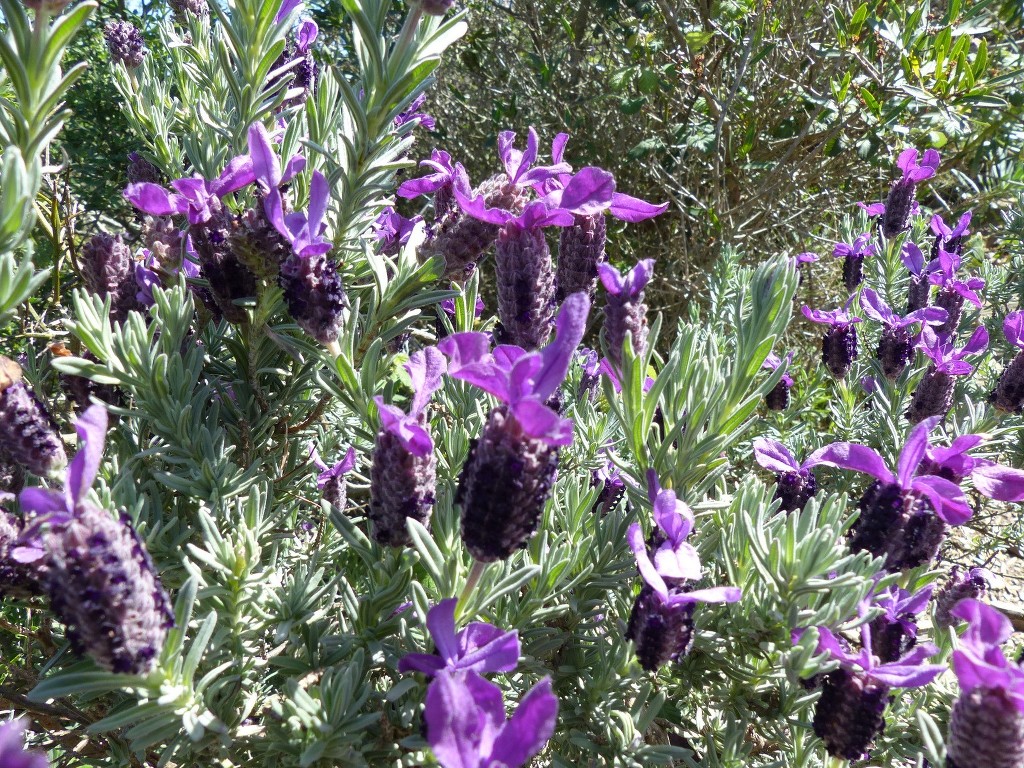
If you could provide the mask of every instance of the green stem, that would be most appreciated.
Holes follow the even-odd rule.
[[[489,564],[484,562],[474,560],[474,562],[469,574],[465,585],[459,597],[456,607],[456,615],[458,616],[462,613],[472,593]]]

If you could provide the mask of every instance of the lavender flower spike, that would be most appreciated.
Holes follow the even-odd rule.
[[[344,511],[347,500],[347,492],[344,475],[354,469],[356,462],[356,456],[354,447],[350,447],[340,462],[330,467],[322,460],[314,445],[310,446],[310,459],[319,471],[317,478],[317,488],[321,490],[324,498],[339,512]]]
[[[654,259],[643,259],[624,275],[609,264],[598,264],[598,273],[607,293],[603,328],[607,346],[608,357],[617,371],[621,371],[623,345],[628,331],[631,336],[634,355],[642,355],[646,347],[647,328],[646,309],[644,302],[644,289],[653,276]]]
[[[968,375],[973,372],[974,366],[964,361],[965,356],[980,353],[988,346],[988,334],[984,326],[979,326],[964,347],[957,351],[953,346],[951,339],[940,337],[927,326],[922,329],[919,347],[932,362],[915,391],[906,415],[911,424],[918,423],[931,416],[944,417],[953,404],[954,377]]]
[[[877,356],[887,379],[896,380],[913,357],[914,348],[917,338],[911,332],[909,327],[916,323],[942,324],[948,317],[946,310],[938,307],[926,307],[909,313],[904,317],[897,316],[873,289],[865,288],[861,295],[861,305],[865,315],[873,320],[884,324],[877,351]]]
[[[154,664],[174,619],[168,598],[145,548],[124,513],[118,520],[86,500],[102,459],[107,413],[100,405],[89,407],[75,425],[83,445],[67,469],[63,492],[40,488],[26,488],[18,497],[23,512],[40,516],[23,536],[30,537],[45,525],[38,557],[45,557],[45,584],[54,612],[68,627],[68,636],[77,653],[87,652],[100,667],[116,673],[147,674]]]
[[[871,242],[871,233],[863,233],[855,239],[854,244],[838,243],[834,246],[833,255],[837,258],[843,258],[843,278],[845,287],[850,293],[854,292],[863,280],[863,265],[865,257],[872,256],[876,253],[876,247]]]
[[[473,622],[456,634],[455,614],[457,599],[444,599],[429,610],[427,616],[427,626],[438,650],[435,654],[410,653],[399,661],[398,672],[418,671],[430,677],[446,672],[452,673],[469,671],[479,674],[498,672],[510,672],[516,668],[520,654],[520,645],[517,631],[503,631],[485,622]]]
[[[26,722],[22,719],[15,719],[0,725],[0,765],[4,768],[48,768],[49,762],[45,754],[38,751],[26,751],[24,745],[24,733],[26,729]]]
[[[885,204],[885,209],[881,221],[881,229],[885,237],[890,239],[896,236],[907,228],[917,183],[932,178],[936,174],[940,160],[938,152],[932,149],[926,150],[919,164],[919,153],[917,149],[910,148],[901,153],[897,161],[897,166],[902,172],[901,178],[893,182]]]
[[[693,527],[693,514],[685,504],[678,500],[672,490],[658,488],[654,477],[650,491],[655,495],[653,516],[658,529],[654,536],[651,554],[639,523],[633,523],[628,530],[627,539],[636,559],[641,576],[645,582],[634,604],[625,636],[635,643],[638,660],[644,669],[651,672],[687,653],[693,641],[693,613],[697,602],[737,602],[742,595],[738,587],[723,587],[693,590],[686,583],[699,580],[702,574],[701,565],[696,550],[686,540]]]
[[[765,403],[770,410],[781,411],[788,407],[790,399],[790,390],[794,384],[793,378],[785,371],[776,385],[765,397]],[[761,367],[766,370],[775,371],[783,364],[783,359],[774,353],[769,353]],[[784,357],[787,368],[792,364],[793,354],[792,350]]]
[[[817,482],[812,468],[815,464],[806,461],[802,464],[798,463],[789,450],[780,442],[763,438],[756,438],[753,443],[755,459],[762,467],[776,473],[776,490],[773,498],[781,500],[780,509],[787,512],[802,509],[810,498],[814,496],[817,488]]]
[[[953,610],[962,600],[969,599],[979,600],[986,592],[994,574],[984,568],[974,567],[965,571],[954,566],[947,581],[937,593],[935,601],[934,624],[937,628],[942,629],[955,626],[959,623],[957,618],[953,614]]]
[[[956,274],[961,266],[961,257],[954,253],[949,253],[940,249],[934,268],[929,275],[929,282],[939,287],[936,298],[936,305],[945,308],[949,314],[947,321],[935,331],[938,335],[945,336],[957,333],[962,318],[964,305],[968,301],[980,310],[982,303],[977,292],[985,286],[984,279],[973,277],[963,280],[957,279]]]
[[[371,497],[369,515],[374,540],[386,546],[408,546],[411,542],[406,521],[409,517],[424,525],[428,524],[434,501],[436,478],[436,461],[433,451],[433,444],[426,420],[425,410],[431,396],[441,385],[446,366],[445,358],[437,348],[428,347],[413,354],[405,366],[411,380],[413,396],[409,413],[385,403],[380,396],[375,398],[382,424],[376,440],[370,474]]]
[[[543,678],[524,697],[511,717],[507,719],[501,689],[473,672],[440,673],[428,687],[424,712],[427,739],[442,768],[519,768],[540,751],[553,734],[557,717],[558,701],[552,691],[550,678]]]
[[[853,530],[850,547],[853,551],[867,551],[877,557],[886,557],[886,568],[892,571],[919,566],[930,561],[936,553],[945,535],[947,525],[961,525],[971,517],[972,509],[959,486],[941,477],[915,474],[928,446],[928,433],[938,422],[938,417],[931,417],[914,428],[898,457],[896,474],[890,471],[881,456],[869,447],[855,443],[834,443],[813,453],[806,461],[866,473],[878,480],[866,490],[858,504],[860,515]]]
[[[21,367],[11,359],[0,355],[0,450],[24,468],[37,475],[44,477],[53,475],[66,465],[67,458],[57,425],[42,403],[23,381]]]
[[[883,609],[883,613],[870,623],[872,653],[884,663],[895,662],[916,645],[918,628],[914,618],[927,606],[932,595],[933,586],[929,585],[913,593],[895,586],[890,587],[875,595],[873,601],[873,605]]]
[[[938,253],[942,250],[958,254],[962,253],[963,241],[970,233],[969,227],[973,214],[969,211],[961,216],[958,222],[954,227],[950,228],[939,214],[934,215],[930,223],[930,228],[936,239],[934,245],[933,258],[937,257]]]
[[[559,447],[573,442],[573,421],[562,418],[546,404],[563,381],[584,333],[590,302],[584,293],[568,296],[558,314],[554,341],[536,353],[513,346],[497,346],[492,354],[487,334],[471,332],[454,334],[438,342],[438,348],[449,357],[448,374],[472,384],[497,397],[503,403],[491,411],[481,436],[474,444],[461,473],[456,498],[462,509],[462,536],[468,550],[478,561],[487,562],[507,558],[534,534],[556,472]]]
[[[911,241],[906,241],[903,246],[900,255],[901,260],[911,276],[908,291],[906,313],[910,313],[928,306],[930,299],[931,284],[929,280],[930,273],[939,267],[937,262],[926,263],[921,249]]]
[[[862,322],[861,318],[852,316],[844,310],[824,311],[811,309],[804,304],[802,311],[805,317],[813,322],[825,324],[829,327],[822,339],[822,361],[835,378],[844,378],[858,355],[858,341],[855,323]]]
[[[1024,309],[1007,314],[1003,324],[1004,336],[1011,345],[1019,350],[1014,358],[1004,370],[990,396],[989,400],[996,409],[1008,413],[1018,413],[1024,410]]]
[[[1024,764],[1024,668],[1006,658],[1001,646],[1012,633],[1011,622],[997,610],[977,600],[965,598],[953,608],[952,615],[969,623],[960,646],[953,654],[953,668],[960,683],[961,693],[952,712],[947,743],[947,767],[952,768],[1018,768]]]

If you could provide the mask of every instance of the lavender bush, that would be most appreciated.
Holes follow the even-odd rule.
[[[0,732],[2,765],[367,765],[516,766],[527,765],[818,766],[870,756],[873,765],[964,765],[990,718],[999,732],[986,764],[1020,765],[1019,665],[1001,650],[1007,621],[981,599],[980,562],[951,567],[952,541],[979,516],[1024,501],[1024,473],[1016,447],[1021,296],[1008,269],[981,258],[979,240],[928,219],[922,189],[943,170],[936,150],[892,152],[897,174],[885,203],[857,213],[856,261],[821,299],[798,274],[837,278],[828,263],[763,253],[749,265],[726,250],[686,321],[649,313],[643,291],[660,277],[654,260],[611,265],[606,215],[634,223],[666,212],[619,189],[612,169],[571,166],[563,133],[546,149],[527,125],[502,135],[495,175],[473,187],[456,147],[425,148],[433,70],[467,25],[445,2],[344,1],[353,46],[340,61],[317,49],[318,30],[299,0],[235,0],[227,6],[177,3],[143,56],[129,28],[112,26],[110,76],[139,147],[125,196],[139,219],[88,234],[68,296],[41,318],[26,225],[7,215],[0,255],[0,308],[8,325],[0,368],[0,535],[4,708],[31,718],[35,751],[25,751],[17,723]],[[4,102],[3,213],[31,207],[45,166],[32,162],[60,129],[60,52],[92,6],[24,8],[1,0],[8,27],[0,51],[14,97]],[[429,153],[425,177],[398,179]],[[914,284],[919,307],[897,316]],[[822,339],[802,318],[827,325]]]

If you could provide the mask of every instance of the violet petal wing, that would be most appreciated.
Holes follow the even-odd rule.
[[[925,455],[928,444],[928,434],[941,420],[942,416],[932,416],[921,421],[912,431],[900,453],[897,462],[897,481],[903,489],[909,487],[910,481]]]
[[[69,509],[74,507],[85,497],[95,478],[102,460],[108,418],[106,410],[101,405],[91,405],[76,421],[75,427],[80,439],[80,446],[68,469],[65,493]]]
[[[431,677],[441,670],[445,668],[445,662],[438,656],[433,654],[409,653],[399,661],[398,670],[401,673],[414,672],[421,672]]]
[[[621,193],[617,192],[612,195],[612,201],[609,211],[614,217],[627,222],[634,223],[658,216],[666,211],[669,206],[668,202],[658,205],[652,204],[640,199]]]
[[[282,180],[279,159],[271,143],[269,135],[262,123],[256,122],[248,129],[248,145],[252,168],[256,180],[260,182],[264,193],[279,186]]]
[[[962,524],[972,517],[973,511],[966,497],[959,486],[941,477],[929,475],[913,478],[911,488],[929,499],[937,515],[949,525],[957,526]]]
[[[1008,502],[1024,502],[1024,471],[995,464],[978,466],[970,473],[975,488],[988,498],[999,501]]]
[[[1018,310],[1007,315],[1003,324],[1003,330],[1006,340],[1015,347],[1024,348],[1024,310]]]
[[[881,456],[870,447],[855,443],[843,442],[837,442],[824,447],[811,454],[804,463],[806,467],[824,465],[866,473],[884,482],[894,482],[896,478],[886,466]]]
[[[427,739],[436,757],[444,768],[481,768],[480,744],[483,733],[480,700],[497,698],[497,706],[501,707],[501,692],[495,685],[489,697],[478,685],[471,690],[466,683],[468,675],[453,675],[442,672],[436,676],[428,688],[425,700],[424,717]]]
[[[632,523],[627,532],[627,541],[636,559],[641,576],[652,588],[664,598],[668,596],[668,587],[650,559],[641,528],[638,523]]]
[[[482,674],[497,672],[508,672],[514,670],[518,664],[520,653],[520,645],[517,631],[506,632],[483,622],[474,622],[459,634],[460,646],[469,646],[456,664],[456,668],[470,670]]]
[[[582,292],[565,297],[556,319],[555,339],[540,351],[541,366],[534,379],[533,393],[544,401],[555,392],[564,380],[569,368],[572,357],[583,337],[590,308],[590,298]]]
[[[170,192],[161,186],[153,183],[143,182],[129,185],[124,191],[124,197],[137,209],[154,216],[166,216],[186,213],[188,206],[186,200],[179,195]]]
[[[531,398],[512,403],[512,412],[520,423],[525,433],[552,446],[565,446],[572,444],[574,423],[572,419],[562,418],[559,414],[538,401]]]
[[[450,598],[441,601],[429,610],[427,616],[427,627],[442,658],[450,664],[457,658],[458,648],[455,627],[455,614],[457,599]]]
[[[540,681],[525,695],[514,713],[495,740],[488,765],[512,768],[524,765],[530,758],[540,752],[553,734],[557,720],[558,700],[552,691],[550,678],[546,677]]]
[[[615,185],[613,175],[597,167],[588,166],[582,169],[572,177],[563,190],[559,207],[564,209],[571,210],[575,215],[586,216],[598,214],[607,208],[613,196]]]
[[[764,438],[756,438],[753,442],[753,447],[755,459],[762,467],[776,473],[785,473],[798,472],[801,468],[793,455],[784,445],[777,441]]]
[[[741,599],[742,595],[741,589],[737,587],[721,586],[691,591],[670,596],[667,601],[671,604],[677,602],[676,597],[683,597],[687,598],[686,602],[725,603],[732,603],[737,602]]]

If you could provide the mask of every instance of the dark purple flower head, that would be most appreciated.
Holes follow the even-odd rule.
[[[961,640],[960,646],[953,654],[953,669],[965,695],[977,689],[999,690],[1018,711],[1024,712],[1024,668],[1007,658],[1000,646],[1009,638],[1013,631],[1011,623],[1001,612],[978,600],[966,599],[960,601],[952,610],[952,615],[968,622],[968,628]]]
[[[965,345],[958,350],[954,347],[951,339],[940,337],[927,326],[922,329],[919,347],[926,356],[930,359],[936,370],[945,373],[950,376],[959,376],[968,375],[973,372],[974,366],[963,360],[966,356],[980,353],[985,350],[988,344],[988,334],[985,326],[979,326]]]
[[[143,62],[147,52],[141,31],[128,21],[110,21],[105,27],[103,33],[111,58],[116,62],[122,64],[129,69],[137,69]]]
[[[937,172],[940,160],[938,152],[933,149],[926,150],[922,158],[918,162],[919,150],[912,148],[902,151],[897,160],[897,167],[903,172],[899,181],[917,183],[934,177]]]
[[[881,220],[881,229],[886,238],[892,238],[906,229],[914,202],[915,187],[918,183],[935,175],[939,164],[939,154],[934,150],[927,150],[919,164],[918,159],[918,149],[906,149],[898,158],[897,165],[902,172],[901,178],[893,182],[886,200]]]
[[[958,280],[956,274],[962,264],[961,256],[941,250],[936,261],[938,266],[930,272],[929,279],[931,284],[936,285],[945,290],[954,292],[979,308],[983,305],[977,293],[986,284],[982,278],[972,277],[965,280]]]
[[[219,199],[255,182],[252,158],[246,154],[232,159],[217,179],[208,180],[196,175],[171,182],[172,192],[156,184],[146,182],[129,185],[124,191],[124,197],[139,210],[154,216],[185,215],[191,225],[205,224],[210,220],[219,204]]]
[[[788,512],[802,509],[810,498],[817,492],[817,480],[813,472],[813,464],[806,462],[800,464],[786,447],[778,441],[762,438],[756,438],[753,444],[755,459],[761,466],[776,474],[776,487],[775,498],[781,500],[781,509]]]
[[[317,488],[322,490],[330,483],[354,469],[356,462],[356,456],[354,447],[350,447],[342,459],[332,466],[328,466],[322,459],[315,447],[310,445],[310,459],[319,472],[317,476]]]
[[[441,150],[433,149],[430,159],[421,161],[420,165],[432,170],[427,175],[414,179],[407,180],[400,185],[397,191],[398,196],[404,198],[413,198],[423,194],[435,193],[445,187],[451,187],[454,182],[456,170],[452,163],[449,153]]]
[[[404,367],[410,376],[413,396],[408,415],[399,408],[385,403],[382,397],[378,396],[374,398],[379,410],[383,430],[396,436],[403,447],[415,456],[427,456],[433,451],[433,443],[429,430],[423,425],[421,417],[433,393],[440,388],[446,368],[446,360],[440,350],[434,347],[428,347],[414,353]]]
[[[921,476],[915,474],[928,446],[928,433],[939,422],[939,417],[931,417],[924,420],[913,429],[898,457],[896,474],[889,470],[883,458],[870,447],[855,443],[839,442],[826,446],[814,452],[805,463],[830,466],[869,474],[885,484],[895,484],[905,493],[916,494],[928,500],[935,512],[942,520],[951,525],[960,525],[971,517],[973,510],[959,486],[941,477],[930,475]]]
[[[432,116],[424,112],[419,111],[426,100],[426,93],[422,93],[411,102],[406,110],[401,113],[395,118],[394,127],[397,129],[411,123],[433,131],[437,124]]]
[[[4,768],[47,768],[49,764],[46,754],[36,751],[26,751],[24,744],[24,733],[26,729],[26,722],[21,719],[15,719],[0,725],[0,765]]]
[[[952,615],[952,611],[963,599],[980,599],[988,589],[993,579],[993,574],[985,568],[973,567],[966,571],[954,566],[946,582],[936,595],[935,601],[934,624],[936,628],[943,629],[956,626],[960,621]]]
[[[972,213],[968,211],[961,216],[957,224],[952,228],[946,225],[941,215],[935,214],[930,223],[930,229],[942,245],[958,243],[970,233],[969,227],[972,217]],[[951,252],[957,250],[956,248],[950,248]]]
[[[546,404],[565,378],[572,358],[583,336],[590,304],[585,294],[577,293],[566,298],[557,317],[555,338],[545,347],[535,352],[527,352],[521,348],[508,345],[499,345],[491,352],[489,335],[477,332],[456,333],[440,341],[436,347],[449,357],[448,374],[477,386],[507,404],[527,435],[554,446],[572,443],[573,421],[562,418]]]
[[[926,664],[924,660],[938,653],[938,648],[932,644],[926,643],[915,646],[911,651],[896,661],[882,664],[872,652],[871,633],[868,622],[861,625],[862,648],[855,654],[827,627],[817,627],[819,639],[816,653],[826,653],[834,660],[839,661],[842,668],[848,671],[858,670],[869,679],[892,688],[917,688],[928,684],[947,669],[945,665]]]
[[[875,255],[877,251],[876,247],[872,242],[872,237],[870,233],[863,233],[854,240],[853,244],[841,243],[835,244],[833,251],[833,256],[838,258],[852,256],[861,258]]]
[[[455,614],[457,599],[444,599],[429,610],[427,616],[427,626],[437,648],[437,654],[410,653],[400,660],[398,668],[400,672],[418,671],[432,677],[444,671],[449,673],[468,672],[483,674],[498,672],[510,672],[516,668],[520,654],[520,645],[517,631],[504,631],[484,622],[473,622],[457,633]]]
[[[701,590],[685,591],[677,589],[688,581],[698,581],[703,574],[697,551],[686,540],[693,527],[694,521],[693,513],[686,504],[678,500],[672,489],[658,489],[656,482],[651,485],[655,496],[653,503],[653,517],[660,534],[655,540],[661,542],[650,552],[639,523],[632,523],[628,530],[627,538],[644,582],[652,588],[662,604],[673,606],[684,606],[699,602],[736,602],[742,597],[738,587],[715,587]]]
[[[783,359],[774,353],[770,352],[767,356],[761,367],[763,369],[773,371],[777,370],[783,363]],[[789,387],[794,386],[794,381],[788,372],[782,375],[780,381],[784,383]],[[795,352],[791,351],[785,356],[784,360],[788,368],[792,363]]]
[[[163,287],[158,274],[150,267],[154,262],[148,249],[143,249],[144,261],[135,264],[134,275],[137,287],[136,300],[145,307],[150,307],[154,304],[153,289]]]
[[[424,712],[426,735],[436,758],[443,768],[520,768],[533,756],[540,752],[553,733],[557,719],[558,699],[552,692],[550,678],[544,678],[526,694],[511,717],[507,717],[501,689],[473,672],[440,673],[428,687]]]
[[[598,265],[598,273],[601,281],[608,293],[625,301],[632,300],[640,296],[653,276],[654,259],[645,259],[640,261],[630,270],[623,275],[619,270],[609,264],[605,263]]]
[[[944,309],[937,307],[928,307],[913,311],[902,317],[896,314],[875,291],[866,287],[861,294],[861,306],[866,316],[891,328],[904,328],[919,322],[932,325],[940,324],[946,321],[948,314]]]
[[[395,255],[399,249],[407,243],[416,226],[424,220],[418,215],[411,218],[407,218],[398,213],[393,207],[387,206],[373,223],[374,236],[380,245],[381,252],[387,255]]]

